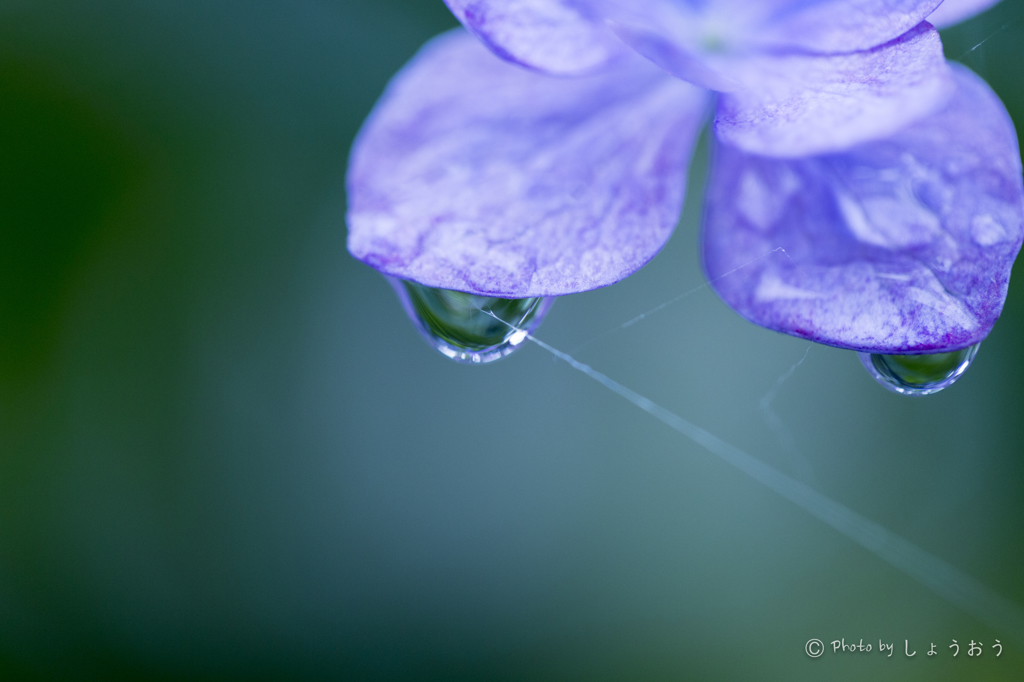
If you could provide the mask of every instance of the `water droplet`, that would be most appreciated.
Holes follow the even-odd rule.
[[[553,302],[553,298],[534,298],[512,299],[482,296],[444,289],[428,287],[412,282],[389,277],[390,282],[421,333],[434,348],[451,359],[467,363],[486,363],[502,358],[520,347],[529,333],[538,327]]]
[[[935,393],[951,385],[961,377],[972,363],[981,343],[960,350],[946,353],[909,355],[890,355],[859,353],[860,360],[868,371],[878,382],[891,391],[905,395],[921,396]]]

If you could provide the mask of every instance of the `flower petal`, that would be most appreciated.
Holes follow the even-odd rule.
[[[629,51],[601,21],[595,18],[587,3],[565,0],[444,0],[449,8],[466,28],[479,38],[496,54],[503,59],[549,74],[575,75],[598,71]]]
[[[784,157],[794,157],[841,151],[860,143],[889,136],[910,123],[932,112],[952,93],[953,85],[937,31],[926,22],[899,38],[872,50],[841,55],[767,55],[747,60],[740,75],[746,88],[721,95],[714,128],[721,141],[753,153]]]
[[[942,0],[740,0],[708,0],[698,3],[680,2],[676,0],[604,0],[599,11],[623,40],[642,53],[657,45],[657,55],[671,56],[670,62],[709,62],[709,69],[722,53],[740,56],[766,50],[794,52],[843,53],[870,49],[895,39],[916,26],[932,13]]]
[[[971,18],[997,4],[1001,0],[944,0],[935,12],[928,17],[929,23],[939,28],[946,28]]]
[[[633,273],[653,257],[669,237],[681,211],[688,161],[707,108],[707,93],[667,75],[636,55],[626,59],[612,71],[591,77],[564,79],[543,76],[502,62],[462,31],[437,37],[393,80],[354,144],[347,180],[349,205],[349,251],[384,273],[428,285],[488,296],[523,297],[569,294],[611,284]]]
[[[705,214],[703,251],[706,272],[724,301],[747,319],[771,329],[830,345],[877,353],[918,353],[951,351],[975,344],[987,335],[1003,307],[1012,265],[1024,235],[1024,192],[1020,154],[1013,125],[997,97],[983,81],[963,67],[955,67],[956,93],[944,110],[888,139],[866,144],[847,153],[792,161],[758,157],[720,144],[710,178]]]
[[[838,53],[870,49],[894,39],[915,27],[932,13],[942,0],[819,0],[815,2],[776,0],[780,8],[765,25],[758,37],[760,45],[784,48],[800,48],[822,53]]]

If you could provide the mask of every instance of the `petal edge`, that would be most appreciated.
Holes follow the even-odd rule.
[[[925,22],[900,38],[872,50],[841,55],[777,55],[748,59],[743,77],[746,88],[722,95],[715,121],[715,131],[721,141],[753,153],[788,158],[843,151],[861,143],[886,137],[937,109],[951,95],[953,84],[937,31]]]
[[[540,72],[556,75],[583,75],[601,70],[620,58],[627,50],[601,22],[588,16],[585,8],[563,0],[507,0],[500,2],[493,0],[445,0],[446,5],[465,27],[500,58]]]
[[[688,161],[707,108],[706,93],[668,76],[638,56],[610,72],[586,78],[556,79],[523,70],[497,59],[465,33],[457,32],[435,38],[392,82],[358,136],[352,152],[347,180],[349,203],[349,250],[354,256],[387,274],[430,286],[498,297],[529,297],[568,294],[609,285],[628,276],[648,262],[669,238],[681,210]]]
[[[1024,238],[1024,190],[1019,149],[1012,122],[996,96],[981,79],[962,67],[954,68],[958,92],[944,110],[889,139],[857,147],[847,153],[796,160],[761,158],[721,144],[711,174],[705,212],[703,253],[706,272],[723,301],[747,319],[767,328],[829,345],[882,354],[947,352],[973,345],[986,337],[1002,310],[1013,262]],[[781,247],[786,254],[765,255]]]
[[[942,4],[928,17],[928,21],[938,28],[946,28],[967,20],[987,10],[1000,2],[1000,0],[943,0]]]

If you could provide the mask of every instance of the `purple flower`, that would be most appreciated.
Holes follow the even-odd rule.
[[[717,90],[714,157],[705,202],[704,263],[720,296],[741,315],[762,326],[826,344],[873,353],[937,353],[967,348],[985,338],[1003,307],[1011,266],[1024,238],[1024,190],[1019,149],[1011,121],[993,91],[965,68],[946,64],[936,29],[926,21],[940,0],[446,0],[475,38],[459,30],[433,39],[392,81],[354,144],[348,176],[350,253],[388,275],[432,287],[491,297],[522,298],[569,294],[612,284],[641,268],[665,244],[680,214],[689,157]],[[947,0],[931,19],[950,23],[993,4],[992,0]],[[786,254],[763,258],[780,247]]]

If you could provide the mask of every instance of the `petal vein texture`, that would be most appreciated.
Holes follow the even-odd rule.
[[[837,53],[869,49],[892,40],[910,30],[927,18],[939,4],[940,0],[820,0],[809,2],[798,0],[783,0],[776,12],[765,24],[757,38],[764,47],[801,48],[821,53]]]
[[[830,345],[874,353],[925,353],[950,351],[976,344],[988,334],[1003,308],[1012,266],[1024,235],[1024,192],[1020,153],[1013,125],[1001,103],[984,82],[962,66],[954,69],[957,92],[943,110],[890,138],[862,145],[845,153],[794,160],[766,159],[723,144],[717,147],[705,207],[703,252],[706,273],[712,279],[781,246],[789,257],[764,258],[713,284],[724,301],[747,319],[767,328]]]
[[[587,3],[596,9],[590,11],[617,25],[627,26],[633,29],[619,36],[635,46],[632,36],[655,36],[670,49],[696,56],[713,54],[717,51],[748,53],[760,50],[807,51],[825,54],[866,50],[893,40],[916,26],[933,12],[942,0],[707,0],[700,2],[680,2],[676,0],[597,0]]]
[[[952,93],[953,83],[937,31],[926,22],[892,42],[868,51],[829,56],[796,54],[758,56],[735,68],[745,86],[742,90],[722,94],[715,122],[716,133],[721,141],[753,153],[783,157],[794,157],[842,151],[862,142],[886,137],[937,109]]]
[[[354,256],[387,274],[432,286],[503,298],[569,294],[612,284],[635,272],[652,258],[669,238],[681,212],[687,166],[707,108],[707,93],[666,75],[641,57],[630,57],[601,75],[568,79],[546,77],[501,61],[461,30],[432,40],[391,83],[354,143],[347,180],[349,204],[349,250]]]

